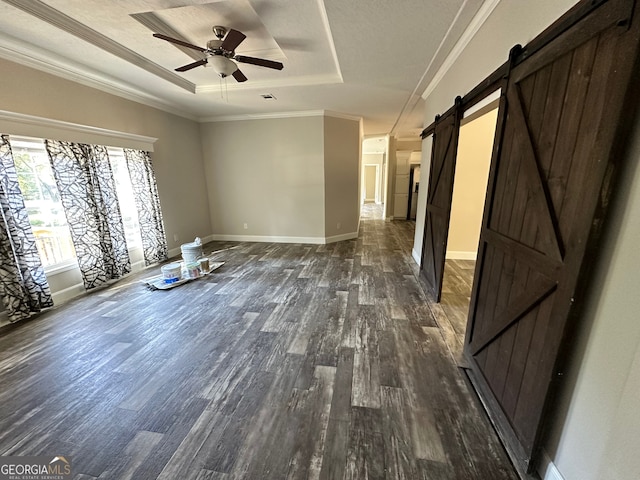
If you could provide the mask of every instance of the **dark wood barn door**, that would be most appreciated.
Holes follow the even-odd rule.
[[[421,264],[421,276],[425,280],[429,293],[436,302],[440,301],[447,243],[455,169],[461,112],[459,98],[455,106],[443,116],[436,119],[433,137],[432,153],[428,187],[424,234]]]
[[[625,101],[637,52],[637,18],[631,19],[634,1],[612,0],[575,19],[574,25],[541,47],[534,39],[535,53],[525,50],[512,55],[512,65],[503,95],[486,201],[464,352],[470,360],[472,379],[520,467],[531,470],[552,380],[558,373],[560,353],[567,345],[568,325],[572,326],[587,281],[585,255],[595,249],[599,226],[606,207],[612,173],[620,156],[616,150],[624,142],[620,127],[625,116]]]

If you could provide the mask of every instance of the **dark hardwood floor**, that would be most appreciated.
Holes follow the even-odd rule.
[[[159,268],[123,280],[104,290],[84,296],[32,320],[0,329],[0,455],[63,455],[71,458],[76,479],[192,480],[235,479],[516,479],[514,470],[455,362],[464,325],[445,305],[429,305],[416,279],[417,268],[410,254],[413,238],[413,222],[383,222],[379,206],[365,205],[359,239],[326,245],[240,243],[238,247],[215,255],[227,263],[213,275],[168,291],[150,291],[139,281]],[[206,246],[217,251],[233,244],[219,242]]]
[[[475,261],[469,260],[447,259],[445,265],[441,302],[437,304],[430,304],[432,311],[441,330],[451,354],[459,367],[466,367],[467,363],[462,356],[470,299],[473,283]]]

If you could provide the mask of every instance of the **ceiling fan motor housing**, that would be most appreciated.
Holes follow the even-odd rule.
[[[222,40],[218,39],[212,39],[207,42],[207,49],[213,52],[215,52],[215,54],[222,54],[223,52],[221,48]]]
[[[226,27],[220,26],[213,26],[212,29],[215,36],[220,40],[222,40],[225,36],[227,32],[227,31]]]

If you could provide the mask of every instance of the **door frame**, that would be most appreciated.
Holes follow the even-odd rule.
[[[380,200],[380,165],[376,164],[363,164],[364,196],[363,194],[362,203],[366,203],[367,199],[366,196],[367,178],[366,169],[370,167],[375,167],[374,195],[374,202],[377,204],[381,203]]]

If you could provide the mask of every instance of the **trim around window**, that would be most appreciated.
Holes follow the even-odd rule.
[[[61,140],[83,143],[114,146],[114,147],[138,149],[152,152],[157,138],[141,135],[72,123],[25,114],[0,110],[0,131],[9,134],[40,138],[53,138]]]
[[[46,267],[44,267],[44,271],[46,275],[54,275],[58,274],[75,269],[79,268],[78,261],[77,263],[76,257],[72,259],[68,259],[62,262]]]
[[[59,274],[76,269],[80,269],[76,258],[72,258],[51,266],[44,267],[44,271],[46,275],[51,276]],[[134,257],[138,255],[141,255],[142,249],[141,245],[137,245],[128,249],[130,257]],[[132,259],[132,266],[134,262]]]

